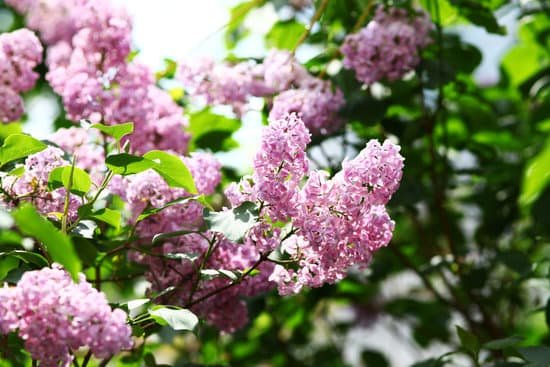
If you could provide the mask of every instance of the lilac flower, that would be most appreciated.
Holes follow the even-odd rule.
[[[0,86],[0,122],[5,123],[17,120],[24,112],[23,100],[22,100],[21,96],[12,89],[8,87]]]
[[[16,120],[23,114],[23,102],[18,93],[32,89],[39,75],[33,70],[41,61],[42,57],[42,47],[38,39],[33,32],[27,29],[22,29],[9,33],[0,34],[0,122],[8,122]]]
[[[41,366],[49,367],[68,366],[73,359],[68,351],[87,346],[97,358],[106,358],[132,346],[131,329],[126,323],[126,314],[120,309],[112,310],[104,294],[94,289],[81,274],[79,283],[74,283],[68,273],[55,264],[52,268],[25,272],[15,288],[5,288],[0,291],[0,297],[3,301],[0,307],[0,332],[16,331],[33,358],[39,361]]]
[[[294,214],[297,190],[299,184],[303,177],[307,174],[309,166],[305,153],[305,149],[310,140],[310,135],[303,122],[296,114],[290,114],[278,120],[271,121],[269,126],[263,131],[261,147],[254,159],[254,174],[253,179],[258,199],[266,203],[270,214],[274,220],[282,220],[286,219]]]
[[[383,6],[379,6],[373,19],[362,29],[357,33],[347,36],[341,48],[344,58],[343,63],[346,68],[355,70],[357,79],[367,84],[371,84],[382,79],[386,79],[390,81],[397,80],[416,67],[420,61],[419,48],[425,47],[430,41],[429,34],[433,26],[428,16],[425,12],[420,11],[411,19],[404,9],[392,8],[385,10]]]
[[[263,80],[262,66],[258,65],[253,62],[243,62],[232,65],[225,63],[215,63],[211,58],[203,58],[192,61],[185,61],[181,62],[178,70],[178,78],[183,84],[185,88],[191,95],[202,98],[208,104],[223,104],[232,106],[235,112],[240,115],[244,113],[246,104],[250,96],[263,96],[272,92],[265,84]]]
[[[294,112],[299,115],[312,135],[326,135],[332,133],[342,126],[342,121],[337,115],[338,111],[344,106],[344,101],[342,92],[338,89],[333,92],[329,84],[324,82],[322,83],[316,83],[310,88],[290,89],[281,93],[274,98],[272,107],[269,115],[270,119],[279,119],[290,113]]]
[[[2,180],[3,189],[18,201],[31,201],[42,214],[56,218],[58,213],[63,213],[66,194],[65,188],[59,188],[49,192],[47,185],[50,172],[57,167],[70,166],[70,163],[63,158],[64,153],[61,149],[50,146],[41,152],[31,155],[25,160],[24,171],[22,177],[8,176]],[[77,218],[77,209],[81,205],[81,201],[77,196],[70,194],[68,217],[71,221]]]

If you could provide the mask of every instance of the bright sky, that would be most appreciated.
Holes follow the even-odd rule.
[[[154,70],[162,69],[164,58],[178,60],[206,55],[219,59],[227,55],[224,46],[224,27],[229,21],[229,9],[242,0],[157,0],[153,2],[149,0],[112,0],[126,8],[132,17],[134,46],[140,51],[138,58]],[[498,61],[513,41],[516,27],[514,13],[508,13],[499,20],[509,26],[509,35],[505,37],[489,35],[482,29],[471,27],[456,27],[456,31],[460,32],[465,40],[478,46],[483,52],[483,62],[476,72],[476,79],[485,82],[493,82],[498,80]],[[258,143],[261,130],[257,114],[252,113],[243,119],[243,127],[234,137],[244,144],[235,151],[218,155],[219,159],[226,165],[246,170],[249,165],[242,163],[251,162]],[[263,40],[263,34],[267,33],[277,18],[272,6],[265,6],[246,19],[246,25],[252,29],[252,35],[243,40],[234,52],[237,56],[261,56],[266,52]],[[43,123],[47,119],[53,120],[59,112],[47,97],[42,96],[31,98],[27,102],[30,118],[24,130],[38,137],[46,137],[50,132]],[[310,58],[312,50],[299,49],[297,57],[302,60]]]

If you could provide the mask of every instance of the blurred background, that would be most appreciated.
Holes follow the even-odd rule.
[[[370,138],[389,138],[401,144],[406,166],[402,185],[389,207],[397,228],[391,245],[378,253],[368,270],[353,269],[343,282],[283,298],[274,293],[249,300],[250,325],[231,336],[206,327],[197,335],[176,335],[164,330],[148,346],[158,363],[179,366],[212,365],[250,366],[369,366],[474,366],[473,353],[486,359],[485,367],[550,366],[548,326],[550,322],[550,187],[550,81],[550,4],[543,0],[426,0],[413,2],[430,13],[439,33],[434,35],[435,42],[425,50],[420,67],[403,80],[377,83],[365,89],[334,55],[345,35],[350,33],[370,1],[330,0],[327,10],[295,52],[311,73],[329,79],[345,93],[346,105],[341,113],[347,125],[343,130],[313,142],[310,153],[319,166],[334,174],[345,156],[351,158]],[[262,59],[271,47],[292,48],[315,13],[318,2],[297,10],[283,0],[257,1],[242,16],[237,10],[255,1],[229,0],[113,0],[127,8],[134,21],[134,43],[138,59],[160,72],[172,61],[209,56],[219,60]],[[224,165],[225,182],[249,172],[267,114],[267,103],[253,99],[247,112],[239,119],[226,105],[211,108],[215,115],[241,120],[229,135],[237,143],[230,149],[214,149],[208,145],[198,148],[213,151]],[[47,87],[26,97],[28,115],[22,129],[38,137],[48,136],[63,113],[59,100]],[[191,117],[205,106],[195,106],[173,77],[159,79],[159,84],[179,97]],[[16,19],[11,11],[0,7],[0,30],[9,30]],[[390,5],[409,6],[411,1],[379,1]]]

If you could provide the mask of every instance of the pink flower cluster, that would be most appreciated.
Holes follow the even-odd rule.
[[[159,292],[171,287],[175,287],[174,291],[164,296],[161,302],[186,307],[190,302],[195,301],[211,292],[228,284],[230,280],[223,276],[216,276],[211,279],[201,279],[197,271],[199,264],[204,263],[204,269],[220,269],[232,272],[238,271],[242,272],[253,265],[260,257],[257,247],[251,244],[238,245],[229,241],[221,235],[208,232],[192,233],[167,240],[160,245],[142,252],[138,250],[131,253],[130,258],[134,261],[147,266],[146,278],[151,282],[151,292]],[[261,264],[260,275],[249,278],[239,285],[204,300],[193,305],[192,310],[220,329],[229,332],[235,331],[247,322],[247,308],[241,297],[256,294],[272,287],[267,280],[272,270],[272,264]],[[118,182],[113,190],[123,195],[128,202],[134,219],[148,207],[161,208],[175,200],[189,197],[189,193],[182,189],[170,188],[156,172],[147,171]],[[140,237],[151,237],[156,234],[183,230],[198,231],[202,225],[203,206],[195,201],[170,206],[140,222],[136,229]],[[195,153],[183,159],[193,175],[199,194],[212,194],[221,180],[220,165],[211,155],[204,153]],[[209,252],[209,240],[214,243]]]
[[[2,180],[2,187],[10,196],[15,201],[10,204],[16,204],[21,201],[30,201],[42,214],[56,218],[56,214],[63,213],[66,192],[64,188],[59,188],[52,191],[48,191],[48,180],[50,172],[56,168],[71,165],[64,157],[65,153],[61,149],[50,146],[41,152],[28,156],[25,162],[23,174],[19,177],[11,175],[6,177]],[[77,209],[81,204],[81,200],[76,196],[71,194],[70,196],[68,216],[71,221],[77,218]],[[3,199],[7,201],[8,197]]]
[[[340,90],[332,91],[329,83],[321,82],[310,88],[292,89],[282,92],[274,98],[272,107],[269,115],[270,119],[275,120],[279,119],[290,113],[298,113],[308,128],[312,135],[327,135],[339,129],[342,125],[342,120],[336,115],[344,104],[343,94]]]
[[[275,220],[286,220],[296,214],[297,190],[301,181],[308,171],[309,165],[305,153],[305,149],[310,140],[310,135],[303,122],[296,114],[290,114],[281,119],[272,121],[263,133],[261,147],[254,159],[254,174],[252,178],[254,187],[246,188],[249,184],[248,180],[243,180],[239,185],[233,184],[226,190],[226,194],[234,206],[246,201],[254,201],[259,200],[264,202],[271,217]]]
[[[74,283],[69,274],[54,264],[53,268],[46,268],[36,271],[25,272],[15,288],[0,288],[0,333],[16,331],[33,358],[39,361],[41,366],[48,367],[69,366],[72,360],[69,350],[76,350],[81,347],[88,347],[97,358],[106,358],[132,346],[131,329],[126,323],[127,314],[119,309],[112,310],[104,294],[94,289],[81,274],[79,283]]]
[[[381,145],[376,140],[371,140],[355,159],[344,162],[342,170],[330,179],[322,172],[312,172],[299,194],[298,214],[293,219],[293,224],[298,230],[296,236],[289,239],[288,243],[283,243],[283,251],[298,262],[299,268],[295,270],[278,267],[271,279],[278,283],[280,293],[285,294],[298,292],[303,286],[318,287],[326,283],[332,283],[343,278],[351,266],[366,266],[375,251],[388,244],[391,239],[394,225],[384,207],[398,187],[402,175],[403,159],[399,154],[399,148],[388,141]]]
[[[253,62],[243,62],[232,65],[225,63],[215,63],[211,58],[203,58],[196,60],[190,60],[180,63],[178,71],[178,77],[183,83],[186,89],[191,95],[201,97],[208,104],[222,104],[231,105],[236,113],[241,114],[244,112],[249,96],[262,96],[270,92],[263,83],[261,66]]]
[[[252,231],[248,236],[265,237],[270,231],[274,241],[266,245],[265,240],[258,243],[262,251],[271,250],[279,245],[280,251],[298,266],[290,269],[278,264],[269,279],[277,284],[281,294],[297,293],[303,286],[316,287],[342,279],[350,267],[367,265],[376,250],[388,244],[392,236],[394,224],[385,210],[385,205],[397,189],[402,175],[403,159],[399,153],[399,147],[388,141],[381,144],[372,139],[354,160],[344,161],[342,170],[330,179],[325,171],[311,171],[304,185],[300,186],[301,181],[308,176],[307,165],[304,150],[309,138],[303,122],[293,114],[272,122],[263,133],[261,149],[256,156],[254,164],[255,171],[253,177],[243,179],[239,185],[232,185],[225,192],[234,207],[247,200],[259,200],[264,208],[260,217],[269,216],[269,221],[264,223],[259,236]],[[280,232],[270,229],[269,222],[278,220],[290,221],[294,233],[279,244]]]
[[[182,109],[163,91],[157,87],[151,71],[146,67],[135,62],[127,62],[131,47],[131,21],[126,12],[114,6],[107,0],[28,0],[23,4],[14,0],[7,0],[8,4],[25,13],[28,26],[38,31],[49,47],[46,61],[49,71],[46,77],[52,87],[62,98],[68,117],[73,120],[88,119],[96,122],[103,121],[108,124],[115,124],[133,121],[136,127],[130,138],[133,151],[140,153],[153,149],[163,149],[185,154],[190,136],[182,130],[188,125]]]
[[[32,70],[42,61],[42,47],[38,39],[35,34],[27,29],[21,29],[10,33],[5,33],[0,35],[0,121],[5,123],[16,120],[22,115],[24,111],[22,98],[19,93],[32,89],[39,75]]]
[[[231,105],[236,113],[240,115],[244,112],[250,97],[274,97],[270,114],[270,118],[276,120],[291,112],[296,112],[301,117],[312,134],[317,135],[325,135],[336,131],[341,125],[341,120],[337,115],[344,104],[343,93],[339,90],[334,90],[330,82],[316,78],[309,74],[305,68],[297,62],[293,55],[286,51],[272,50],[261,64],[243,62],[232,65],[225,63],[216,64],[212,59],[203,59],[192,62],[184,62],[180,64],[178,77],[191,95],[202,97],[207,104],[222,104]]]
[[[364,83],[369,84],[385,79],[392,81],[399,79],[417,66],[420,61],[419,50],[431,42],[429,34],[433,26],[427,13],[419,11],[414,16],[410,16],[405,9],[397,8],[386,9],[382,6],[379,6],[373,19],[362,29],[357,33],[347,36],[341,48],[344,58],[343,63],[346,68],[355,70],[356,78]]]

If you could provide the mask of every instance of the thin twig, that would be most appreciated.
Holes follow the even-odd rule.
[[[354,33],[358,31],[364,23],[370,14],[373,7],[375,3],[374,0],[370,0],[363,11],[355,24],[352,29],[352,33]]]
[[[88,364],[90,360],[92,355],[92,351],[90,351],[92,350],[88,351],[84,358],[82,363],[82,367],[87,367]]]
[[[308,26],[307,27],[301,35],[297,42],[291,51],[291,54],[295,54],[296,51],[299,46],[303,43],[310,33],[312,29],[315,24],[320,18],[324,12],[330,0],[323,0],[322,2],[317,9],[315,13],[311,19]]]
[[[203,301],[232,287],[239,284],[258,267],[261,263],[267,259],[268,254],[261,255],[259,259],[245,272],[236,280],[220,288],[214,290],[188,303],[185,307],[188,308]]]
[[[66,192],[64,205],[64,209],[62,218],[62,222],[61,229],[63,233],[67,233],[67,225],[68,215],[70,200],[71,191],[73,183],[74,169],[75,169],[76,161],[76,156],[75,156],[72,163],[71,168],[69,179],[69,181],[66,188]]]

